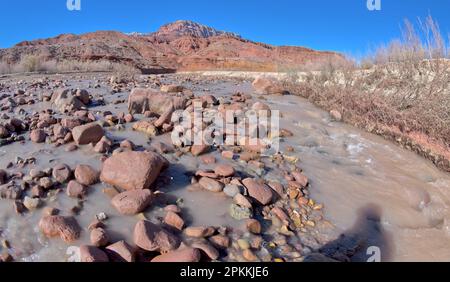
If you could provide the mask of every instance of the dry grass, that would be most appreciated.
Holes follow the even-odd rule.
[[[394,41],[386,47],[381,47],[362,62],[359,68],[334,68],[324,65],[320,72],[311,72],[299,82],[294,74],[291,80],[286,82],[286,87],[293,93],[307,98],[317,105],[327,110],[339,110],[343,115],[344,120],[372,132],[383,134],[379,128],[389,129],[398,133],[402,136],[426,136],[430,144],[436,145],[440,148],[445,148],[439,153],[450,156],[450,60],[448,60],[448,42],[440,35],[439,26],[429,17],[423,22],[419,20],[418,30],[407,20],[403,33],[403,39]]]
[[[77,72],[104,72],[127,73],[134,74],[140,71],[131,66],[106,60],[92,61],[77,61],[67,60],[63,61],[47,60],[43,57],[34,55],[28,55],[21,58],[21,59],[17,64],[11,65],[5,62],[0,62],[0,74],[27,73],[33,72],[52,73]]]

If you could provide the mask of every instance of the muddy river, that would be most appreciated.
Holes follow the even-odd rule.
[[[262,101],[282,113],[280,126],[293,132],[294,136],[281,142],[281,152],[291,145],[295,151],[289,154],[299,158],[299,165],[311,181],[311,197],[324,205],[325,217],[332,227],[319,229],[322,248],[341,246],[345,249],[358,240],[366,241],[365,248],[357,249],[351,259],[364,262],[371,256],[366,253],[368,247],[376,247],[384,261],[450,261],[450,175],[438,170],[431,163],[412,153],[386,141],[380,137],[364,132],[342,123],[331,121],[329,115],[302,98],[292,96],[268,96]],[[236,228],[243,228],[241,223],[231,218],[227,213],[231,200],[223,195],[199,191],[189,191],[190,178],[186,172],[204,168],[204,164],[192,157],[185,155],[180,158],[168,157],[172,164],[165,174],[171,182],[161,190],[182,201],[187,225],[224,225]],[[0,226],[2,237],[10,242],[13,257],[26,261],[67,261],[67,245],[60,240],[47,239],[40,234],[37,223],[41,217],[41,210],[21,215],[15,213],[10,200],[0,200]],[[102,163],[87,145],[74,152],[66,152],[64,146],[56,148],[51,145],[36,145],[29,142],[22,144],[17,142],[0,148],[0,168],[4,168],[18,157],[25,158],[36,157],[36,164],[25,169],[54,167],[60,161],[74,168],[78,164],[89,164],[98,169]],[[138,218],[120,216],[102,191],[104,185],[98,184],[90,188],[89,196],[83,202],[83,207],[77,219],[81,226],[87,226],[94,219],[96,214],[103,212],[108,215],[108,231],[113,239],[125,239],[131,242],[132,230]],[[185,83],[196,95],[213,94],[218,97],[230,95],[235,92],[252,93],[251,84],[247,82],[222,82],[206,80],[200,83]],[[129,139],[137,145],[147,146],[152,143],[141,133],[131,131],[129,124],[125,130],[108,129],[108,136],[115,140]],[[126,112],[126,104],[113,105],[107,102],[113,99],[127,98],[128,93],[106,94],[107,89],[99,88],[91,91],[104,92],[106,106],[93,107],[91,111],[102,111],[106,109],[114,113]],[[79,203],[62,192],[57,197],[47,200],[46,204],[61,210],[66,215],[69,209]],[[149,218],[163,215],[162,207],[155,206],[145,212]],[[87,80],[76,80],[70,86],[87,87],[91,82]],[[283,178],[272,169],[265,177],[269,179]],[[89,232],[83,232],[79,242],[89,243]],[[31,112],[48,105],[35,105],[24,109]],[[169,136],[161,136],[151,142],[162,140],[169,141]],[[166,83],[173,79],[166,75]]]

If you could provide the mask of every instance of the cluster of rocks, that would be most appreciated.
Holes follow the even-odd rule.
[[[31,212],[40,208],[45,209],[38,226],[43,235],[50,238],[57,237],[68,243],[76,242],[86,229],[90,234],[90,244],[79,246],[80,261],[95,262],[113,261],[194,262],[206,260],[268,261],[294,260],[299,259],[305,254],[301,245],[289,240],[315,226],[321,219],[321,206],[309,198],[309,181],[296,164],[296,159],[280,153],[274,153],[269,159],[260,153],[269,148],[264,140],[251,140],[248,135],[239,140],[236,132],[218,131],[227,144],[193,145],[183,142],[170,145],[160,142],[152,142],[152,148],[139,148],[129,140],[118,142],[106,135],[108,127],[119,127],[127,123],[132,124],[132,128],[152,137],[161,134],[170,133],[181,114],[194,115],[195,106],[199,105],[206,114],[201,126],[204,130],[214,122],[208,114],[214,111],[221,115],[230,110],[234,118],[241,117],[246,110],[265,111],[270,114],[270,106],[260,101],[254,102],[251,95],[236,93],[225,98],[211,95],[194,96],[192,92],[178,84],[163,84],[157,80],[151,80],[152,85],[160,87],[160,91],[147,88],[133,88],[128,98],[128,113],[92,112],[88,107],[101,99],[82,89],[63,88],[41,97],[42,101],[49,101],[53,108],[34,113],[21,120],[10,118],[8,123],[0,125],[0,138],[8,138],[29,131],[29,139],[35,143],[47,143],[56,146],[67,145],[66,150],[71,152],[82,146],[91,146],[93,152],[100,153],[102,167],[100,172],[88,165],[81,164],[72,169],[67,164],[59,164],[43,170],[31,169],[28,174],[20,173],[12,174],[5,170],[0,170],[0,197],[13,200],[17,213]],[[158,220],[146,218],[144,214],[164,193],[159,190],[157,183],[164,180],[161,175],[171,165],[165,154],[178,158],[185,154],[195,157],[207,168],[193,172],[189,190],[194,191],[202,189],[213,193],[225,195],[230,202],[229,215],[236,220],[241,221],[246,228],[242,231],[222,226],[189,226],[181,205],[172,202],[166,203],[163,209],[164,215]],[[90,187],[102,181],[107,187],[102,191],[110,197],[111,204],[121,216],[137,216],[141,219],[135,224],[132,243],[124,240],[112,242],[107,227],[107,216],[103,214],[97,216],[89,226],[80,226],[76,218],[83,206],[84,199],[89,196]],[[253,84],[259,94],[286,94],[282,87],[267,79],[259,78]],[[78,201],[75,206],[63,211],[46,206],[62,191]],[[108,82],[114,94],[131,87],[134,83],[114,77]],[[264,178],[268,166],[276,167],[284,178],[274,181]],[[34,160],[21,160],[11,165],[21,170]],[[294,135],[288,130],[282,129],[279,135],[271,138],[288,138]],[[199,131],[194,123],[188,129],[193,134]],[[62,88],[65,82],[53,82]],[[214,152],[219,152],[220,160],[216,159]],[[48,81],[39,87],[47,87]]]

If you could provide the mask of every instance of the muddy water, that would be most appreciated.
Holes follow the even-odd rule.
[[[269,96],[264,102],[282,113],[281,127],[293,131],[294,137],[286,138],[281,144],[281,151],[300,159],[299,166],[303,168],[310,179],[312,197],[325,205],[325,216],[333,228],[323,228],[317,236],[328,246],[350,247],[356,241],[366,241],[365,247],[355,250],[354,260],[367,260],[366,249],[370,246],[380,247],[382,259],[392,261],[421,261],[450,260],[450,176],[436,169],[431,163],[376,136],[368,134],[341,123],[331,122],[328,114],[318,109],[306,101],[296,96]],[[228,214],[230,200],[223,195],[202,191],[190,191],[190,175],[197,170],[212,168],[187,155],[178,158],[171,154],[166,156],[172,164],[162,176],[169,179],[168,183],[157,188],[168,195],[168,203],[180,202],[187,225],[223,225],[238,229],[243,229],[242,223],[232,219]],[[66,251],[68,246],[59,239],[47,239],[40,234],[37,225],[42,213],[40,209],[32,213],[17,215],[13,210],[11,200],[0,200],[0,220],[1,236],[11,243],[11,254],[20,261],[64,261],[68,258]],[[28,166],[22,170],[25,174],[32,168],[43,168],[52,167],[60,162],[68,164],[73,168],[78,164],[89,164],[100,170],[100,154],[95,154],[89,146],[85,146],[74,152],[65,152],[65,147],[55,148],[51,145],[36,145],[26,142],[25,144],[15,143],[0,148],[0,167],[4,168],[18,156],[22,158],[36,157],[36,164]],[[107,230],[113,241],[123,239],[132,243],[132,229],[139,218],[120,216],[112,207],[109,199],[102,191],[104,184],[91,186],[80,213],[75,217],[83,229],[82,236],[75,244],[89,243],[89,233],[86,228],[99,212],[108,214]],[[208,81],[184,84],[197,95],[210,94],[226,96],[238,91],[251,94],[251,85],[247,83]],[[160,140],[169,142],[169,136],[161,136],[152,140],[143,134],[131,131],[128,124],[124,130],[108,129],[108,137],[117,141],[128,139],[145,149]],[[90,108],[93,112],[107,110],[116,114],[126,111],[126,104],[112,105],[113,100],[127,98],[128,93],[107,94],[108,88],[103,86],[89,91],[104,94],[106,105]],[[45,205],[60,209],[63,215],[69,215],[72,207],[78,204],[77,200],[68,198],[62,190],[55,199],[47,199]],[[149,220],[156,220],[164,215],[162,211],[163,204],[155,204],[144,213]],[[264,178],[279,181],[283,176],[271,169]],[[70,86],[87,88],[91,81],[78,80]],[[24,109],[30,111],[47,108],[46,104],[40,103]],[[240,172],[247,169],[242,163],[234,164]],[[287,146],[292,146],[296,151],[287,152]],[[170,83],[173,78],[167,77],[163,83]],[[218,154],[213,152],[219,162],[223,162]]]
[[[382,259],[392,261],[450,261],[450,234],[449,230],[450,210],[450,175],[438,170],[429,162],[410,152],[396,146],[377,136],[363,132],[345,124],[330,121],[329,115],[299,97],[270,97],[268,101],[272,108],[281,110],[284,116],[281,120],[281,127],[292,130],[295,136],[283,144],[295,147],[302,168],[312,181],[312,197],[325,204],[325,215],[336,227],[334,231],[337,243],[341,243],[338,234],[344,234],[368,241],[368,246],[380,247]],[[360,249],[355,256],[354,260],[367,260],[366,249]]]

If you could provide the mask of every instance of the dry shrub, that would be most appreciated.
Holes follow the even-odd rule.
[[[372,55],[367,57],[361,64],[359,69],[335,69],[331,68],[317,72],[310,72],[302,82],[285,82],[291,92],[305,97],[317,105],[327,110],[336,109],[342,112],[345,120],[364,128],[370,128],[377,125],[389,126],[407,134],[417,132],[422,133],[450,149],[450,60],[446,59],[449,54],[448,42],[444,40],[440,33],[439,26],[430,16],[424,21],[418,20],[418,29],[406,20],[401,39],[393,41],[386,47],[381,47]]]
[[[6,74],[9,73],[42,72],[49,73],[79,72],[109,72],[133,74],[137,73],[140,71],[132,66],[121,63],[104,60],[92,61],[87,61],[65,60],[60,61],[54,60],[47,60],[41,56],[31,55],[27,55],[22,57],[18,64],[10,65],[5,62],[0,62],[0,73]]]

